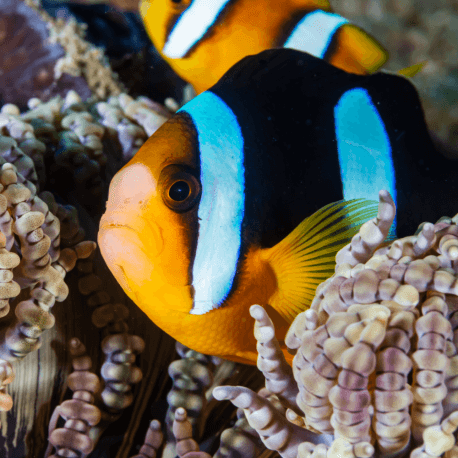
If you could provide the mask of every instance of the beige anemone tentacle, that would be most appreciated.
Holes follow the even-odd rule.
[[[245,387],[221,386],[214,389],[213,394],[216,399],[221,400],[228,399],[236,406],[244,409],[246,417],[249,423],[259,434],[264,444],[268,449],[278,451],[283,458],[296,458],[299,445],[304,442],[319,443],[325,443],[329,441],[331,437],[324,435],[317,435],[309,431],[289,422],[269,401]]]
[[[275,394],[286,407],[299,411],[296,402],[296,398],[299,390],[294,382],[293,372],[286,360],[275,336],[275,332],[273,324],[266,312],[260,305],[253,305],[250,309],[250,314],[255,320],[255,325],[254,334],[257,341],[257,348],[258,354],[257,367],[263,374],[266,380],[266,387],[271,393]]]

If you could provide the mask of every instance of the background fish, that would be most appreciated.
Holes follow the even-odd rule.
[[[99,244],[106,262],[126,292],[155,323],[182,343],[198,351],[244,362],[255,362],[256,354],[249,309],[253,303],[266,304],[281,341],[293,317],[310,304],[316,285],[332,273],[335,253],[356,230],[355,225],[373,216],[377,210],[366,202],[327,205],[331,202],[361,198],[377,200],[379,189],[387,189],[394,198],[400,214],[396,222],[399,235],[412,233],[420,220],[433,221],[457,206],[437,196],[457,189],[456,164],[435,153],[428,135],[417,93],[411,83],[403,77],[381,73],[368,76],[349,74],[305,53],[281,49],[267,51],[246,58],[230,69],[216,85],[187,104],[149,139],[136,155],[112,180],[106,212],[100,224]]]
[[[328,0],[142,0],[140,10],[146,29],[156,48],[183,79],[190,82],[199,93],[213,85],[233,65],[245,56],[258,53],[264,50],[277,47],[285,47],[307,52],[349,72],[363,74],[374,72],[387,61],[387,53],[376,40],[341,16],[333,13]]]

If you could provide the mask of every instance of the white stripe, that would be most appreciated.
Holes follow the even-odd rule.
[[[298,50],[306,52],[322,59],[326,52],[334,34],[339,27],[348,22],[348,20],[336,14],[324,12],[325,11],[317,10],[306,15],[296,26],[291,34],[285,42],[284,47]]]
[[[344,199],[364,198],[378,201],[378,192],[382,189],[388,190],[396,203],[396,190],[395,175],[390,141],[383,121],[370,96],[364,88],[354,88],[344,93],[334,108],[337,145]],[[395,231],[396,219],[391,227]]]
[[[180,17],[169,35],[163,49],[163,54],[170,58],[182,58],[205,34],[215,22],[217,17],[230,0],[194,0],[191,4]]]
[[[198,211],[199,231],[196,254],[192,270],[194,293],[194,304],[190,314],[202,314],[219,307],[231,289],[236,272],[241,243],[241,226],[243,218],[245,200],[244,192],[243,138],[236,116],[223,100],[207,90],[188,103],[181,109],[190,115],[197,131],[200,155],[202,193]]]

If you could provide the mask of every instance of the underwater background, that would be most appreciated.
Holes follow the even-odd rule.
[[[72,249],[84,240],[95,241],[100,217],[104,210],[109,183],[114,174],[132,157],[145,140],[187,100],[192,97],[192,91],[161,58],[150,42],[136,8],[136,2],[97,2],[80,0],[78,4],[49,0],[0,0],[0,95],[1,115],[0,150],[6,162],[13,162],[21,174],[37,186],[39,195],[60,222],[62,246]],[[236,410],[229,403],[210,400],[209,390],[223,380],[230,385],[242,385],[257,391],[265,381],[256,368],[213,359],[179,346],[156,326],[125,296],[96,249],[92,254],[80,258],[65,278],[69,291],[68,298],[51,308],[56,324],[42,333],[40,349],[36,349],[37,333],[19,352],[32,352],[14,364],[15,380],[2,385],[0,391],[13,397],[13,409],[1,413],[0,456],[19,458],[42,458],[46,453],[49,424],[55,408],[72,395],[70,339],[76,338],[83,343],[92,361],[92,371],[105,381],[105,394],[101,395],[102,421],[98,431],[92,431],[98,440],[90,457],[129,457],[138,453],[151,420],[158,419],[168,430],[167,443],[174,444],[171,429],[174,408],[184,405],[193,419],[193,432],[202,449],[214,454],[222,431],[236,423]],[[333,9],[373,35],[389,51],[389,60],[383,68],[394,71],[427,60],[425,67],[412,81],[419,91],[431,135],[442,153],[452,157],[458,154],[458,2],[435,0],[341,0],[331,2]],[[16,327],[12,312],[1,321],[2,337]],[[11,302],[12,309],[27,296],[24,291]],[[30,164],[16,149],[23,149],[34,162]],[[263,450],[258,440],[250,436],[257,448]],[[176,456],[171,448],[162,456]],[[111,336],[124,336],[116,340],[105,340]],[[181,361],[170,369],[173,360]]]

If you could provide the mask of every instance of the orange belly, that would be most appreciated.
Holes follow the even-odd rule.
[[[198,352],[236,361],[254,365],[257,359],[256,340],[254,336],[254,327],[255,321],[249,313],[249,307],[255,303],[263,303],[263,301],[250,301],[244,303],[240,302],[226,305],[202,315],[195,315],[176,311],[161,307],[165,312],[158,316],[156,307],[154,314],[148,314],[148,309],[141,307],[158,326],[182,344]],[[284,350],[285,355],[291,364],[292,356],[285,350],[284,341],[289,325],[278,313],[269,306],[265,306],[274,324],[277,339]]]

